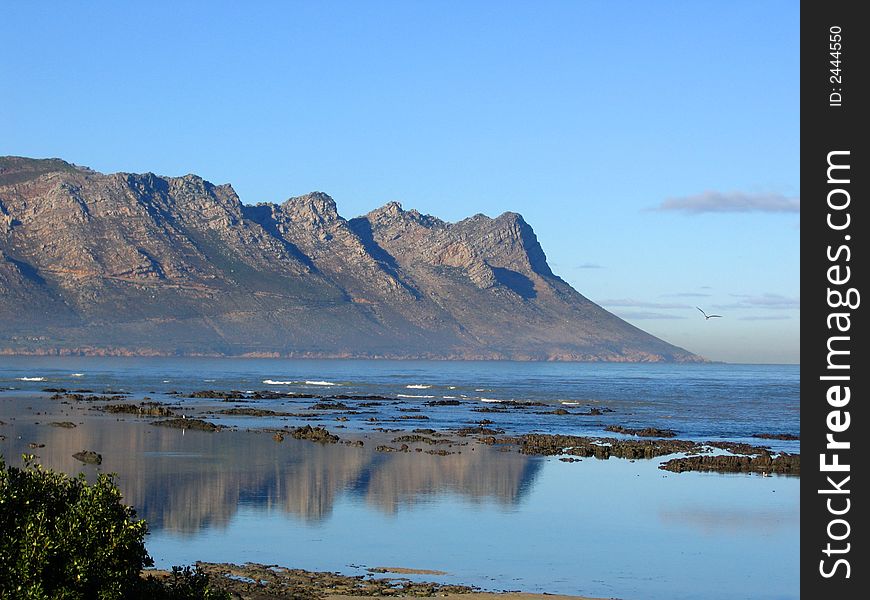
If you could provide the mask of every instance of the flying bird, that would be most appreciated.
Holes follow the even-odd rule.
[[[703,311],[700,307],[696,307],[704,316],[706,321],[712,318],[722,318],[722,315],[712,314],[709,315]]]

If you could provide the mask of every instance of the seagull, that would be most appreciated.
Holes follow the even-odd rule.
[[[712,318],[722,318],[722,315],[718,315],[714,314],[708,315],[699,307],[695,307],[704,315],[706,321]]]

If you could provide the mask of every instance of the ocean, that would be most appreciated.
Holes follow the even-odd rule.
[[[72,473],[116,472],[125,497],[151,525],[146,545],[160,567],[203,561],[256,562],[356,574],[377,566],[443,570],[447,575],[410,577],[504,589],[638,599],[798,598],[799,478],[745,474],[669,473],[657,468],[665,460],[586,459],[573,463],[482,446],[455,446],[448,455],[377,452],[375,446],[412,429],[454,430],[483,422],[507,435],[531,432],[616,437],[606,426],[670,429],[682,440],[743,442],[799,454],[799,440],[760,439],[758,434],[800,436],[799,366],[791,365],[551,363],[326,360],[3,357],[0,361],[0,452],[14,464],[23,451],[38,454],[43,464]],[[46,388],[126,393],[127,402],[151,398],[228,428],[217,433],[150,427],[147,418],[115,415],[50,400]],[[305,425],[322,425],[340,437],[365,439],[363,448],[288,439],[278,444],[266,430]],[[79,464],[70,454],[88,448],[105,456],[101,467]],[[244,392],[235,398],[190,398],[185,395],[201,390]],[[281,414],[254,417],[220,413],[229,408],[252,408]],[[251,399],[259,389],[311,397]],[[61,418],[78,425],[70,429],[48,426]],[[312,412],[312,405],[333,404]]]

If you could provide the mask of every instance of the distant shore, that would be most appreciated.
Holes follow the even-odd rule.
[[[584,354],[560,352],[541,354],[527,354],[490,352],[486,353],[473,352],[449,354],[437,353],[405,354],[385,353],[323,352],[304,351],[300,352],[286,352],[266,351],[231,354],[215,352],[182,352],[149,348],[98,347],[59,347],[25,348],[8,347],[0,349],[0,356],[41,357],[107,357],[162,358],[263,359],[321,360],[342,359],[364,360],[429,361],[505,361],[528,362],[559,362],[641,364],[725,364],[696,356],[682,360],[669,360],[657,355],[643,355],[633,356]]]

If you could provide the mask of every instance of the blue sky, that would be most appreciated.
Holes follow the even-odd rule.
[[[280,201],[315,189],[330,193],[348,219],[394,200],[453,222],[476,213],[520,212],[535,229],[555,272],[586,296],[647,331],[714,360],[737,362],[799,362],[799,2],[444,1],[412,2],[25,2],[5,4],[0,26],[5,58],[0,63],[0,155],[58,157],[105,172],[196,173],[216,183],[231,182],[244,202]],[[694,306],[725,316],[705,321]]]

